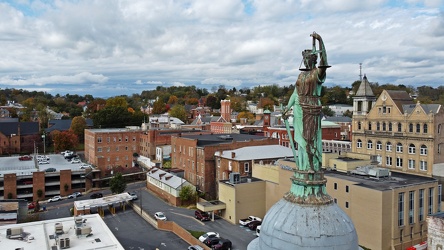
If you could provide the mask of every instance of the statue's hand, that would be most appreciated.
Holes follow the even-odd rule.
[[[310,35],[310,36],[316,39],[321,40],[322,39],[320,35],[318,33],[314,32],[311,34]]]
[[[288,109],[284,109],[282,113],[282,116],[283,120],[288,120],[289,115],[288,114],[289,110]]]

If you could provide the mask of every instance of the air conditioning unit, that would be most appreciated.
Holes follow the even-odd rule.
[[[59,244],[58,244],[60,249],[63,249],[70,248],[70,241],[69,237],[60,237],[59,240]]]
[[[235,173],[230,173],[229,176],[229,182],[233,184],[239,183],[240,181],[240,173],[234,172]]]

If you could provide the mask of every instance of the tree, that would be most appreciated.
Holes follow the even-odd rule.
[[[62,151],[68,149],[73,149],[77,148],[78,144],[78,137],[70,130],[61,132],[54,134],[54,150],[57,151]]]
[[[125,181],[121,173],[117,173],[111,178],[110,183],[110,189],[112,193],[116,193],[116,194],[124,192],[127,186]]]
[[[180,105],[176,105],[171,109],[169,110],[169,114],[171,117],[175,117],[185,122],[186,122],[187,118],[187,113],[184,107],[185,106]]]
[[[99,111],[93,115],[93,122],[95,127],[102,128],[120,128],[128,125],[132,125],[132,115],[125,107],[113,106],[109,106]],[[142,121],[139,121],[139,125],[140,123]]]
[[[127,108],[128,106],[128,104],[125,97],[121,97],[122,96],[118,97],[113,97],[106,100],[106,107],[113,106],[118,107],[122,107]]]
[[[188,201],[195,198],[196,195],[194,191],[191,186],[187,185],[182,187],[179,193],[179,196],[182,201]]]
[[[84,136],[84,130],[85,130],[87,126],[85,118],[81,116],[78,116],[74,117],[71,123],[70,130],[72,130],[74,134],[76,134],[78,137],[80,139],[78,140],[83,142]]]
[[[152,112],[155,114],[163,114],[165,111],[165,106],[166,106],[164,102],[160,97],[159,99],[154,102],[153,104],[153,108]]]
[[[176,104],[178,101],[178,97],[174,95],[171,95],[169,98],[168,102],[166,103],[171,104]]]
[[[322,107],[322,113],[326,116],[327,116],[331,117],[335,115],[335,112],[328,107],[329,106],[326,106]]]

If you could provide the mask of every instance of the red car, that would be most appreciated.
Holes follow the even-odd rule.
[[[35,202],[31,202],[29,203],[28,204],[28,209],[34,209],[36,205],[36,203]]]
[[[18,159],[21,161],[27,161],[32,160],[32,156],[26,155],[22,155],[24,156],[20,156]]]

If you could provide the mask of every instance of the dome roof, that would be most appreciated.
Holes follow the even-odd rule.
[[[271,207],[264,219],[261,226],[260,236],[251,242],[248,246],[247,250],[279,250],[296,249],[301,250],[305,249],[316,250],[326,249],[335,250],[359,250],[357,233],[350,218],[334,203],[323,205],[303,205],[290,202],[282,198],[281,200]]]

